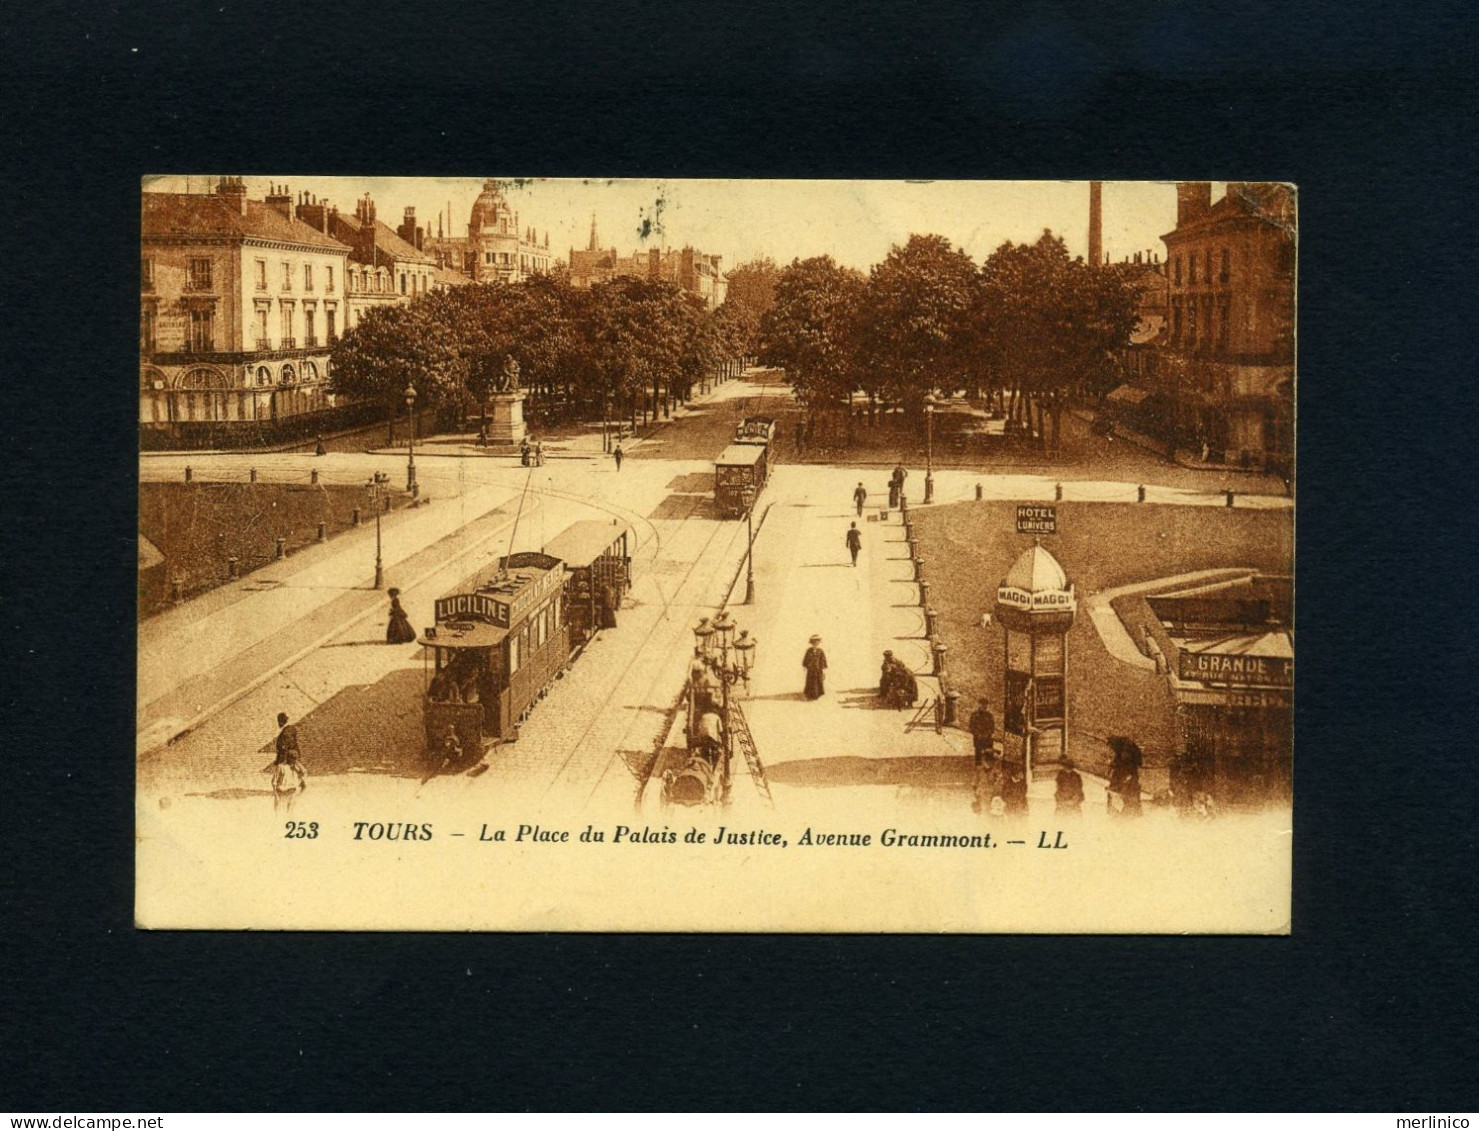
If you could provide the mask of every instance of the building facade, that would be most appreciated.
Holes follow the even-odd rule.
[[[535,229],[521,227],[518,214],[507,200],[498,181],[489,178],[472,206],[466,237],[453,237],[448,233],[433,240],[427,235],[424,245],[434,264],[441,269],[458,272],[474,283],[515,283],[536,275],[549,274],[552,264],[548,231],[541,242]]]
[[[622,257],[615,249],[601,249],[599,242],[596,219],[593,215],[587,249],[570,250],[570,278],[573,286],[584,287],[622,277],[661,279],[703,299],[707,308],[712,309],[723,303],[726,293],[726,278],[722,269],[722,257],[699,252],[690,247],[674,250],[650,249]]]
[[[1225,197],[1213,204],[1209,181],[1178,184],[1177,227],[1162,238],[1167,247],[1168,327],[1157,361],[1159,385],[1172,402],[1173,439],[1208,459],[1234,466],[1287,471],[1293,457],[1296,215],[1293,188],[1275,183],[1229,182]]]
[[[348,247],[292,215],[292,197],[277,186],[265,201],[250,201],[241,178],[222,178],[210,194],[144,193],[141,207],[140,428],[187,439],[190,433],[272,423],[328,407],[329,350],[343,325]]]
[[[418,297],[448,284],[439,274],[435,257],[424,249],[424,232],[414,223],[414,209],[408,208],[400,232],[377,220],[375,203],[367,193],[357,201],[353,216],[342,213],[325,201],[303,194],[296,206],[296,216],[302,222],[345,245],[349,252],[346,279],[345,330],[359,323],[365,313],[378,307],[409,303]],[[407,231],[411,239],[402,238]]]

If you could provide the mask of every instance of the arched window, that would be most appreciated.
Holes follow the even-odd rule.
[[[281,383],[284,385],[291,385],[295,383],[297,378],[296,372],[294,368],[291,364],[284,364],[281,371]]]
[[[319,373],[318,368],[315,362],[310,360],[305,362],[304,369],[304,379],[308,382],[316,382],[319,378]]]
[[[259,386],[270,386],[272,383],[272,376],[270,370],[265,366],[260,366],[256,371],[256,384]]]

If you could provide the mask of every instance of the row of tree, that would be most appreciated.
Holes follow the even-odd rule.
[[[766,363],[784,367],[798,395],[814,414],[847,409],[856,393],[867,397],[870,414],[880,404],[900,406],[917,425],[928,397],[965,392],[998,398],[1009,418],[1025,422],[1044,443],[1056,448],[1062,408],[1074,391],[1101,388],[1113,379],[1113,351],[1126,344],[1136,322],[1136,292],[1120,269],[1093,267],[1069,257],[1064,241],[1047,230],[1034,244],[1003,244],[980,266],[941,235],[914,235],[865,274],[838,264],[829,256],[792,261],[774,280],[772,300],[760,319],[760,358]]]
[[[538,277],[516,284],[476,284],[436,291],[411,303],[371,310],[334,345],[330,386],[336,394],[385,402],[395,415],[408,384],[415,386],[418,404],[442,409],[461,420],[485,409],[510,356],[519,364],[519,380],[532,414],[545,420],[605,413],[614,419],[654,416],[691,397],[695,385],[734,365],[751,345],[759,320],[738,304],[725,303],[715,310],[668,282],[624,277],[581,289],[558,277]]]

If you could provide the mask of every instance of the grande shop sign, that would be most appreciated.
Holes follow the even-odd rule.
[[[1178,659],[1178,677],[1183,680],[1243,687],[1293,687],[1293,658],[1250,655],[1233,655],[1209,652],[1194,652],[1181,650]]]

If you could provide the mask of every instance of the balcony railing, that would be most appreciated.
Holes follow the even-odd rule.
[[[259,351],[271,350],[270,338],[257,338],[255,341],[255,349]]]
[[[313,335],[307,335],[304,340],[304,348],[312,349],[317,347],[319,343],[317,337]]]
[[[284,349],[292,349],[297,348],[297,343],[295,338],[289,337],[285,337],[281,339],[279,348]]]

